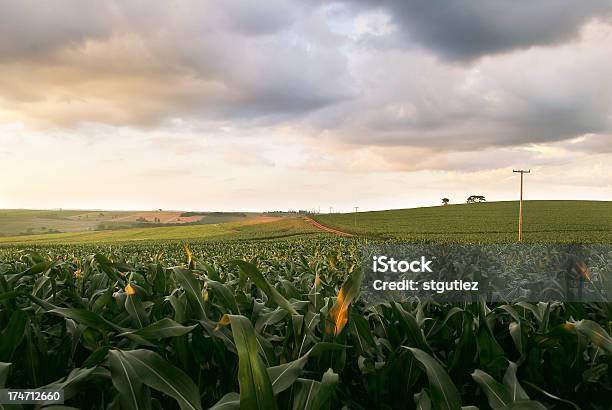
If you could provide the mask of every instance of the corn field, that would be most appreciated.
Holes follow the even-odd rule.
[[[313,235],[283,240],[179,244],[175,242],[152,242],[107,246],[46,246],[34,250],[0,249],[0,388],[63,388],[66,404],[42,408],[135,409],[374,409],[609,409],[612,392],[612,308],[611,304],[543,302],[438,304],[431,302],[365,304],[358,296],[362,278],[359,252],[363,240]]]

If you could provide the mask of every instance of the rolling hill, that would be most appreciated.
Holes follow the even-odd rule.
[[[518,215],[518,201],[477,203],[358,213],[355,221],[355,213],[317,215],[315,219],[324,225],[355,234],[410,241],[432,240],[438,242],[514,242],[516,238]],[[612,202],[608,201],[524,201],[524,242],[612,242]]]

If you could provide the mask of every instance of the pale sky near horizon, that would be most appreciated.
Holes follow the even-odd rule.
[[[444,196],[459,204],[472,194],[484,194],[488,200],[513,200],[518,198],[518,178],[512,168],[530,168],[533,172],[525,177],[525,198],[612,200],[612,3],[608,1],[549,0],[531,1],[474,0],[431,2],[413,0],[269,1],[85,2],[74,0],[1,2],[0,8],[0,208],[45,208],[226,210],[334,209],[339,211],[384,209],[437,205]]]

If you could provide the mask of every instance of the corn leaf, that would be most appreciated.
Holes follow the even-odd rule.
[[[187,296],[188,303],[197,319],[203,319],[206,317],[204,301],[202,295],[202,291],[200,283],[194,276],[192,271],[186,269],[181,267],[174,267],[173,271],[182,288]]]
[[[7,380],[11,364],[12,363],[8,363],[0,362],[0,388],[4,388]]]
[[[252,280],[258,288],[262,291],[279,306],[285,309],[292,315],[297,315],[298,313],[288,300],[283,296],[274,288],[257,268],[255,265],[241,260],[236,260],[232,262],[238,266],[240,270]]]
[[[503,379],[503,383],[508,391],[512,401],[523,400],[529,400],[529,396],[527,394],[521,386],[516,376],[517,366],[514,362],[509,362],[509,365],[506,371]]]
[[[240,409],[240,394],[232,392],[225,395],[212,407],[208,410],[236,410]]]
[[[317,355],[327,351],[342,350],[347,348],[343,345],[323,342],[319,342],[301,357],[293,361],[277,366],[271,367],[267,369],[275,395],[290,387],[299,376],[311,355]]]
[[[16,310],[12,314],[6,327],[0,335],[0,361],[9,361],[14,352],[24,338],[26,326],[28,322],[28,318],[26,313],[20,310]]]
[[[472,374],[472,378],[476,381],[487,397],[490,407],[495,410],[501,409],[509,405],[512,401],[510,395],[505,386],[497,382],[489,375],[477,368]]]
[[[181,336],[190,332],[199,325],[184,326],[169,318],[164,318],[148,326],[138,330],[124,333],[119,336],[131,334],[137,335],[149,339],[157,339]]]
[[[134,371],[142,382],[150,387],[163,393],[175,399],[182,410],[202,410],[199,392],[197,387],[189,377],[183,371],[172,365],[156,353],[148,350],[140,349],[138,350],[126,351],[116,350],[117,354],[121,356],[122,360],[130,364]]]
[[[610,354],[612,354],[612,338],[600,325],[593,321],[587,319],[578,321],[572,323],[578,331],[582,333],[590,339],[592,343],[600,347],[606,351]]]
[[[254,330],[251,323],[246,317],[238,315],[227,315],[231,324],[233,338],[237,349],[239,361],[238,378],[240,389],[240,407],[247,409],[275,409],[277,406],[270,378],[262,360],[258,353],[257,341]]]
[[[458,391],[451,379],[440,363],[435,359],[423,351],[417,348],[404,347],[412,353],[416,360],[418,360],[424,368],[430,385],[430,397],[436,408],[447,410],[455,410],[461,407],[461,399]]]
[[[431,400],[425,389],[422,389],[421,392],[414,395],[414,400],[416,405],[416,409],[419,410],[431,410]]]
[[[113,386],[117,389],[119,395],[119,399],[122,409],[146,409],[150,408],[151,398],[146,396],[144,391],[144,387],[140,378],[125,357],[117,350],[112,350],[108,354]]]

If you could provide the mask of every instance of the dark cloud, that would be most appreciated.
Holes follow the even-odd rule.
[[[102,3],[86,3],[78,1],[39,2],[26,0],[17,2],[3,3],[0,7],[0,62],[18,58],[26,58],[34,56],[48,56],[49,52],[61,47],[78,45],[89,38],[101,38],[107,36],[110,32],[110,28],[105,24],[105,20],[112,14],[109,8]]]
[[[122,3],[97,3],[91,6],[77,0],[64,0],[43,4],[27,1],[0,4],[0,100],[16,101],[12,108],[28,111],[31,118],[44,117],[65,126],[88,121],[135,125],[159,122],[170,117],[213,120],[278,121],[297,116],[331,105],[350,96],[346,58],[338,48],[338,38],[321,20],[321,16],[301,2],[276,0],[263,3],[251,1],[152,3],[138,0]],[[28,107],[29,103],[51,101],[55,98],[55,108]],[[67,101],[73,101],[67,112],[57,113],[59,105]]]
[[[608,0],[517,0],[513,1],[501,0],[455,0],[442,2],[438,1],[406,0],[349,0],[349,4],[354,4],[368,8],[383,8],[391,14],[392,20],[409,43],[418,43],[444,58],[454,60],[470,60],[487,55],[535,46],[544,46],[562,43],[575,37],[584,23],[593,18],[609,17],[612,10],[612,3]]]
[[[242,136],[256,127],[282,126],[294,130],[297,139],[305,135],[355,146],[430,148],[440,152],[463,151],[561,141],[587,134],[611,135],[612,84],[609,80],[612,64],[608,49],[610,23],[606,21],[612,2],[597,0],[583,2],[566,0],[518,1],[435,1],[398,0],[331,2],[290,0],[153,2],[141,0],[87,3],[77,0],[58,0],[52,3],[26,0],[0,4],[0,114],[19,122],[52,124],[68,128],[90,123],[151,128],[183,121],[193,128],[217,131],[226,125]],[[378,13],[373,30],[360,32],[360,25]]]

